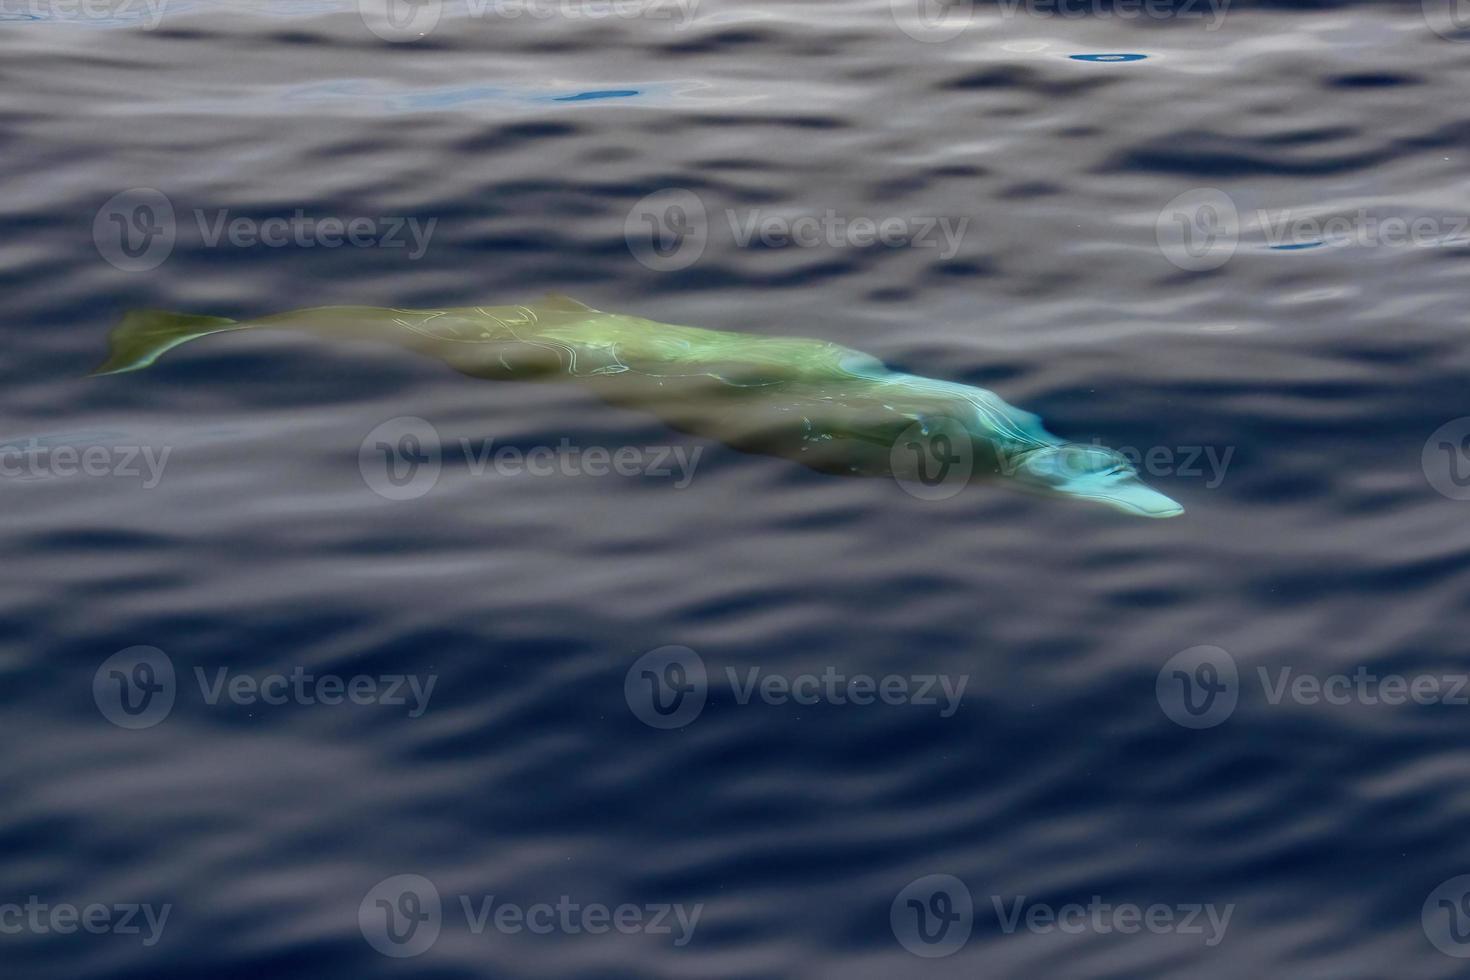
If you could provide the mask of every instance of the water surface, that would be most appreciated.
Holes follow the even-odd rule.
[[[451,4],[422,40],[386,41],[348,4],[233,1],[82,17],[0,3],[0,307],[9,347],[0,369],[0,437],[44,462],[4,478],[0,902],[172,906],[160,938],[25,928],[0,937],[5,974],[20,977],[1453,977],[1465,971],[1441,883],[1470,872],[1467,707],[1272,695],[1281,677],[1464,675],[1468,530],[1457,431],[1430,437],[1466,412],[1467,47],[1416,3],[1236,3],[1223,19],[1007,16],[990,7],[928,29],[888,3],[706,2],[685,18],[508,17]],[[832,339],[914,372],[987,386],[1069,439],[1134,450],[1187,514],[1159,522],[989,486],[924,501],[890,481],[834,478],[678,434],[572,387],[476,381],[393,350],[260,333],[200,340],[140,374],[88,380],[122,311],[149,306],[240,318],[324,303],[424,307],[520,302],[550,291],[672,323]],[[693,933],[474,930],[460,901],[700,908]],[[436,678],[427,706],[209,700],[220,670],[230,677]],[[486,444],[529,451],[578,447],[700,453],[692,477],[513,473],[476,465]],[[109,722],[93,693],[104,660],[138,644],[163,650],[176,673],[176,702],[159,723],[131,731]],[[1224,933],[1005,926],[1008,909],[1097,903],[1232,909]],[[442,468],[427,492],[396,501],[373,489],[358,449],[377,428],[407,415],[426,421],[442,443]],[[640,656],[672,644],[696,652],[708,676],[704,708],[677,728],[646,724],[624,691]],[[395,875],[423,876],[443,900],[438,941],[413,959],[380,955],[358,917]],[[966,678],[959,706],[742,696],[757,677]],[[1175,723],[1171,657],[1218,646],[1237,668],[1234,711],[1199,729]],[[911,938],[907,887],[934,874],[956,878],[973,902],[969,936],[952,951]],[[895,244],[767,243],[746,228],[831,213],[840,221],[897,219],[910,237]],[[269,221],[368,220],[363,244],[260,240]],[[59,446],[104,447],[107,475],[63,475]],[[966,222],[954,249],[920,220]],[[1427,233],[1402,240],[1381,223],[1423,219]]]

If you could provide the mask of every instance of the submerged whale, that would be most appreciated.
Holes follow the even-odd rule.
[[[717,439],[737,449],[788,458],[824,472],[891,476],[930,483],[935,454],[966,461],[965,479],[997,475],[1034,490],[1097,501],[1132,514],[1160,518],[1183,513],[1181,505],[1143,484],[1125,456],[1099,446],[1067,443],[1046,431],[1038,416],[1013,407],[986,389],[894,371],[872,356],[826,341],[727,332],[660,323],[640,317],[599,311],[567,297],[552,295],[533,305],[416,310],[361,307],[310,308],[243,321],[158,311],[133,311],[110,333],[110,356],[93,374],[114,374],[144,368],[175,346],[206,335],[245,329],[290,329],[330,338],[384,340],[442,360],[461,373],[478,378],[531,380],[578,379],[609,403],[650,411],[678,430]],[[964,453],[953,453],[955,440],[967,441]],[[935,442],[925,454],[924,436]]]

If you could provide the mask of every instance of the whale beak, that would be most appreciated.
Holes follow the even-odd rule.
[[[1101,448],[1075,445],[1062,445],[1034,450],[1022,457],[1015,471],[1022,483],[1048,492],[1096,501],[1133,515],[1154,518],[1175,517],[1185,510],[1178,502],[1146,485],[1139,479],[1136,469],[1119,453]]]
[[[1185,512],[1183,506],[1166,495],[1149,487],[1134,477],[1129,476],[1110,483],[1093,491],[1080,493],[1073,491],[1076,495],[1091,498],[1127,513],[1150,518],[1165,518],[1177,516]]]

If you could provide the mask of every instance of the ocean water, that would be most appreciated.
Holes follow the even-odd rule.
[[[0,535],[0,975],[7,978],[1154,977],[1448,978],[1470,971],[1470,607],[1470,317],[1465,300],[1470,241],[1470,21],[1449,2],[910,3],[906,0],[467,3],[0,0],[0,449]],[[225,334],[178,348],[145,372],[90,379],[123,312],[147,307],[241,318],[324,304],[423,307],[529,302],[549,291],[667,322],[838,341],[916,373],[988,387],[1065,438],[1123,449],[1186,513],[1158,522],[989,484],[926,500],[889,479],[842,479],[688,435],[573,386],[479,381],[399,350],[286,333]],[[393,471],[375,453],[408,437],[430,466]]]

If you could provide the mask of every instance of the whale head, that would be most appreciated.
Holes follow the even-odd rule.
[[[1028,486],[1056,494],[1094,500],[1131,514],[1153,518],[1173,517],[1183,513],[1184,508],[1174,500],[1144,484],[1128,459],[1116,451],[1095,445],[1064,444],[1031,450],[1020,457],[1015,466],[1014,477]]]

